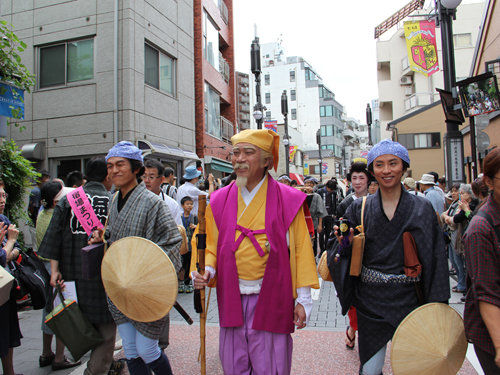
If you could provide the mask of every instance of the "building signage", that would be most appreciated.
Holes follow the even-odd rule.
[[[309,164],[308,162],[304,162],[304,164],[303,171],[304,175],[309,175]]]
[[[326,175],[328,172],[328,163],[322,163],[322,174]]]
[[[2,116],[20,119],[24,119],[24,90],[15,87],[4,83],[0,83],[0,115]]]
[[[289,151],[289,158],[290,162],[294,162],[295,155],[297,151],[298,147],[299,146],[290,146]]]
[[[432,21],[409,21],[404,23],[405,36],[408,54],[409,63],[411,70],[421,73],[427,77],[439,71],[438,57],[437,54],[436,40],[435,23]]]
[[[461,139],[452,138],[450,139],[451,159],[451,178],[453,182],[463,182],[463,160],[461,143]]]

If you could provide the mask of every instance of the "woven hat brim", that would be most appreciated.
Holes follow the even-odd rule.
[[[327,259],[327,253],[328,252],[324,251],[318,263],[317,270],[319,274],[324,281],[328,281],[333,282],[333,281],[332,277],[328,268]]]
[[[394,335],[391,348],[391,364],[394,375],[410,375],[417,374],[421,375],[434,374],[446,375],[456,374],[462,366],[467,350],[468,345],[466,340],[463,319],[457,311],[448,305],[440,303],[430,303],[417,308],[402,321]]]
[[[164,251],[158,246],[149,240],[138,237],[126,237],[113,243],[104,256],[101,269],[103,282],[106,292],[111,300],[120,311],[129,318],[139,322],[153,322],[166,316],[176,301],[178,288],[177,275],[174,266]]]

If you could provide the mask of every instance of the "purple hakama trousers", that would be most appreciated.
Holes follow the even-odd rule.
[[[255,311],[259,295],[254,293],[253,295],[241,295],[241,299],[244,323],[243,326],[236,327],[220,328],[219,353],[223,369],[225,375],[286,375],[291,373],[293,342],[292,338],[290,334],[281,334],[251,329]]]

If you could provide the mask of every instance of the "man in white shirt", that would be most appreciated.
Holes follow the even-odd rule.
[[[198,213],[198,195],[206,195],[208,200],[209,196],[215,189],[215,179],[213,175],[209,174],[208,178],[209,184],[209,192],[207,193],[199,189],[195,186],[198,181],[202,171],[197,170],[196,165],[192,165],[185,168],[185,173],[183,177],[186,181],[185,183],[178,188],[177,195],[177,202],[180,209],[181,205],[181,201],[183,197],[188,196],[193,199],[193,208],[192,212],[197,215]]]
[[[180,208],[176,201],[162,191],[161,190],[161,186],[165,180],[164,173],[165,167],[159,162],[155,160],[146,160],[144,164],[145,166],[145,173],[141,177],[147,189],[158,195],[166,202],[170,209],[173,218],[176,224],[182,226],[181,213]]]

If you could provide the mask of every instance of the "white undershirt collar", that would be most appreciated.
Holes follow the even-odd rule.
[[[248,206],[255,196],[261,187],[267,176],[267,172],[266,175],[252,191],[250,193],[246,187],[241,188],[241,195],[244,201],[246,206]]]

